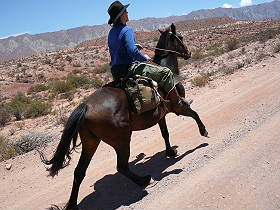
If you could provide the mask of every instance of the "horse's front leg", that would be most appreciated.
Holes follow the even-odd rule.
[[[196,122],[198,126],[201,136],[208,137],[208,132],[205,127],[201,120],[200,119],[199,115],[193,110],[189,107],[188,107],[181,113],[179,114],[181,115],[188,116],[193,118]]]
[[[166,156],[169,157],[175,157],[177,155],[177,151],[176,149],[171,147],[169,139],[169,134],[168,129],[166,124],[166,120],[164,116],[158,123],[161,131],[162,137],[164,138],[166,149]]]

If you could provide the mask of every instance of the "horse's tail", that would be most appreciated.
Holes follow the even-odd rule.
[[[84,103],[82,103],[74,110],[68,119],[64,128],[63,133],[61,137],[61,139],[53,156],[50,160],[47,160],[44,155],[40,152],[39,151],[40,157],[42,162],[47,165],[51,165],[52,166],[46,170],[49,171],[49,175],[53,177],[53,176],[57,175],[59,170],[69,165],[70,159],[71,161],[71,156],[70,156],[75,148],[80,146],[76,144],[78,135],[78,129],[81,124],[84,120],[85,114],[87,110],[87,105]],[[71,149],[70,150],[71,139],[73,144],[73,145]]]

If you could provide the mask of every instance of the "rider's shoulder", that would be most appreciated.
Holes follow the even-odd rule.
[[[133,32],[133,29],[132,28],[128,26],[124,26],[123,30],[122,28],[123,33],[129,32]]]

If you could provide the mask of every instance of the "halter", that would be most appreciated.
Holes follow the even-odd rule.
[[[154,51],[154,50],[158,50],[168,52],[174,53],[179,55],[183,57],[185,56],[185,55],[176,51],[162,48],[154,47],[155,48],[151,47],[143,46],[144,48]],[[184,46],[185,46],[181,39],[175,34],[174,34],[171,32],[168,33],[172,35]]]

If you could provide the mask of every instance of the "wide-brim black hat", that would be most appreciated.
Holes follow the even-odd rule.
[[[126,9],[130,4],[124,5],[120,2],[118,1],[113,2],[110,6],[109,5],[108,11],[107,11],[110,16],[110,18],[108,22],[108,24],[112,24],[113,23],[123,14]]]

